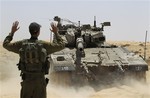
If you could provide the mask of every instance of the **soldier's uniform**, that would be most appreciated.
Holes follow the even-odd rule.
[[[23,72],[22,77],[23,81],[21,83],[22,88],[21,89],[21,93],[20,97],[23,98],[46,98],[46,86],[45,75],[44,77],[45,73],[43,72],[39,72],[41,73],[26,73],[24,74]],[[57,32],[56,34],[55,32],[55,38],[53,42],[54,43],[51,43],[40,40],[39,41],[47,51],[47,54],[50,54],[54,52],[62,50],[64,47],[65,46],[62,39]],[[9,43],[12,41],[13,37],[14,36],[10,33],[5,39],[3,43],[3,47],[10,51],[14,52],[18,54],[19,54],[19,50],[22,46],[24,40],[18,41],[13,43]],[[30,41],[34,41],[33,42],[39,39],[32,37],[28,40]]]

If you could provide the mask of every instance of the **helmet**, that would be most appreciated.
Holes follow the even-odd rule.
[[[60,18],[57,16],[55,16],[54,19],[56,21],[60,21]]]

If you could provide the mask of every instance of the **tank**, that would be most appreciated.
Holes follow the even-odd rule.
[[[104,32],[104,27],[107,26],[111,26],[111,22],[103,22],[100,27],[96,27],[96,19],[94,19],[94,27],[89,24],[82,24],[81,26],[80,21],[79,21],[78,25],[73,24],[73,21],[71,24],[59,25],[59,32],[61,36],[62,36],[66,43],[66,48],[61,51],[53,53],[54,54],[49,55],[50,69],[50,81],[58,85],[68,85],[72,86],[93,85],[97,86],[103,84],[110,84],[115,82],[122,81],[127,78],[133,79],[131,78],[133,78],[139,81],[146,81],[146,71],[148,71],[148,64],[144,61],[142,57],[131,52],[124,47],[120,46],[112,45],[106,43],[106,38],[103,32]]]

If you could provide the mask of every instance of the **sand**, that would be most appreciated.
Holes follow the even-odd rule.
[[[129,85],[122,85],[116,84],[113,86],[107,87],[103,86],[101,90],[95,91],[92,87],[86,86],[87,87],[82,87],[77,90],[73,88],[56,87],[50,83],[48,84],[47,89],[47,98],[150,98],[150,72],[149,70],[146,74],[147,78],[147,84],[138,83],[140,82],[134,80],[129,83],[127,84]],[[16,54],[11,52],[9,52],[3,48],[2,47],[1,43],[0,45],[0,98],[19,98],[20,90],[20,81],[21,83],[20,73],[17,68],[16,64],[18,63],[18,58],[20,57]],[[143,55],[144,48],[143,47],[144,43],[142,42],[123,42],[109,41],[109,43],[117,45],[120,45],[125,46],[130,50],[134,52],[140,54],[138,55]],[[150,59],[150,42],[148,42],[147,45],[147,54],[146,58],[149,59]],[[146,60],[149,64],[150,67],[150,60]]]

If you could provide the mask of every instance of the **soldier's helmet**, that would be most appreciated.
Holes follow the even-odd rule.
[[[56,16],[54,18],[55,21],[60,21],[60,17]]]

